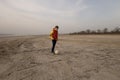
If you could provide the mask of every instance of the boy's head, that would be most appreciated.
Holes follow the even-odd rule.
[[[55,26],[55,27],[58,31],[59,27],[59,26]]]

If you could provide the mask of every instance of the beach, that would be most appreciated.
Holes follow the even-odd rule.
[[[37,35],[39,36],[22,36],[6,37],[0,38],[0,80],[120,80],[120,35],[60,35],[55,49],[59,51],[59,55],[54,55],[50,52],[51,48],[51,41],[48,36],[41,36]]]

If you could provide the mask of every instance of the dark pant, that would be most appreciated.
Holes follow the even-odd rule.
[[[54,52],[55,46],[57,41],[56,40],[52,40],[52,47],[51,52],[55,53]]]

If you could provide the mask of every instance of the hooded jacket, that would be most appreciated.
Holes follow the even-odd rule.
[[[50,33],[50,39],[53,40],[58,40],[58,32],[54,27],[53,29]]]

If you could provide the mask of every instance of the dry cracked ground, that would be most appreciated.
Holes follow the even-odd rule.
[[[59,55],[54,55],[50,53],[51,43],[51,42],[48,38],[48,36],[30,36],[16,37],[0,38],[0,80],[120,80],[120,35],[61,35],[59,40],[56,46],[56,49],[59,50]]]

